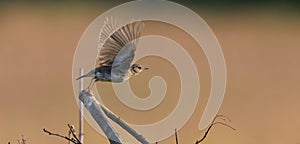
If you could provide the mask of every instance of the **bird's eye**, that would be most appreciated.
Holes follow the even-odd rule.
[[[141,69],[141,67],[137,67],[140,69]]]

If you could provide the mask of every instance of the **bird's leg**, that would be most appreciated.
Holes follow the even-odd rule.
[[[93,78],[90,83],[87,89],[90,90],[91,90],[91,89],[93,86],[95,82],[95,79]]]

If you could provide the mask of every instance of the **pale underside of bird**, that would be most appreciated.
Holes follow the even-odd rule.
[[[138,74],[144,70],[146,70],[149,68],[145,68],[138,64],[131,64],[134,58],[137,45],[139,39],[141,35],[141,31],[144,25],[141,21],[132,22],[128,24],[122,26],[118,26],[115,20],[112,18],[109,19],[107,18],[100,32],[99,37],[98,46],[97,67],[93,69],[89,72],[77,78],[77,80],[86,77],[92,77],[92,81],[99,81],[118,82],[116,83],[122,82]],[[90,88],[91,84],[87,87]]]

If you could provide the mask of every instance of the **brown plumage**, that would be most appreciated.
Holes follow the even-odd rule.
[[[92,81],[102,81],[121,82],[147,69],[138,64],[131,64],[134,58],[136,49],[137,42],[141,35],[141,31],[144,25],[141,21],[133,22],[120,27],[117,25],[116,21],[111,18],[105,21],[100,33],[99,38],[98,45],[98,49],[97,64],[100,65],[86,74],[77,78],[77,80],[84,77],[93,77]]]

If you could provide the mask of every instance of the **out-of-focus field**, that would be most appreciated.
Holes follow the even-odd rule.
[[[232,125],[238,131],[232,131],[226,127],[218,126],[213,129],[204,143],[241,144],[293,144],[300,143],[300,112],[300,89],[300,27],[300,11],[287,11],[280,8],[247,7],[218,10],[193,5],[192,9],[205,19],[216,35],[223,49],[227,67],[228,78],[226,95],[219,113],[227,115],[233,120]],[[101,13],[118,4],[100,3],[91,4],[79,3],[74,4],[57,2],[56,4],[14,3],[0,5],[0,82],[1,95],[0,106],[0,143],[6,143],[10,141],[15,144],[22,134],[26,137],[28,144],[43,144],[66,143],[63,140],[43,134],[42,129],[46,128],[62,134],[67,134],[67,123],[77,125],[78,109],[74,97],[72,86],[72,60],[78,42],[86,27]],[[204,133],[196,130],[200,116],[194,116],[179,133],[180,143],[192,143]],[[85,128],[85,143],[91,144],[108,142],[99,135],[90,127],[86,123]],[[174,137],[171,138],[161,143],[174,143]],[[162,69],[162,71],[168,71],[168,68]]]

